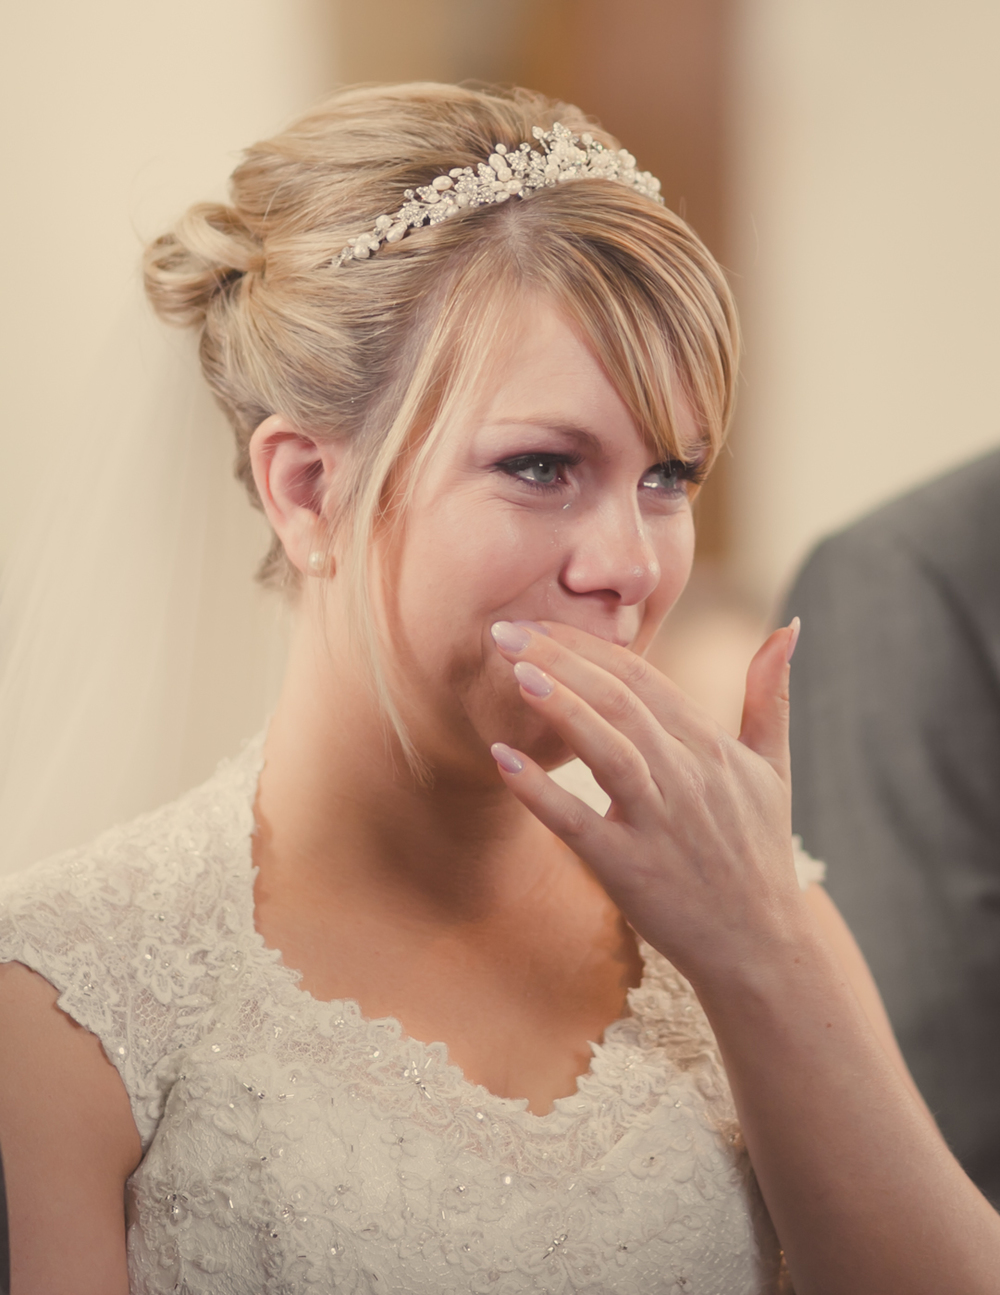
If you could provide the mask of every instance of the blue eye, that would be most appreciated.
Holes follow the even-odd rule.
[[[503,472],[531,486],[544,489],[563,484],[565,466],[579,462],[578,458],[572,456],[541,454],[520,455],[496,465]]]
[[[643,476],[641,484],[645,487],[671,494],[683,493],[686,483],[698,481],[700,464],[671,459],[654,465]]]

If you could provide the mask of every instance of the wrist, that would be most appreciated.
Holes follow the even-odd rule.
[[[790,996],[818,977],[827,982],[838,966],[814,918],[799,896],[797,902],[772,915],[752,931],[744,929],[725,946],[707,941],[681,970],[691,984],[706,1011],[716,1010],[728,1013],[773,1000],[787,1001]]]

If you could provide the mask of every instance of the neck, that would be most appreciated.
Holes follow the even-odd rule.
[[[467,759],[434,762],[429,781],[420,781],[408,767],[396,737],[387,726],[360,670],[343,666],[350,655],[326,644],[300,622],[293,636],[286,682],[269,728],[257,802],[257,861],[275,884],[323,899],[335,897],[377,904],[384,913],[436,924],[477,923],[537,896],[572,855],[503,787],[487,751],[474,750]]]

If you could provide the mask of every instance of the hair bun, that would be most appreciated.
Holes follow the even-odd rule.
[[[260,269],[263,264],[262,248],[235,209],[221,204],[202,203],[191,207],[171,231],[157,239],[146,248],[143,266],[146,292],[157,314],[165,321],[179,326],[198,327],[203,324],[210,304],[220,291],[247,272]]]

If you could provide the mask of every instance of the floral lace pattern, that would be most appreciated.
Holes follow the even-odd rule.
[[[627,1292],[631,1295],[755,1295],[778,1290],[780,1255],[743,1148],[714,1038],[689,984],[652,948],[643,945],[644,979],[629,995],[629,1015],[609,1026],[575,1092],[543,1117],[467,1081],[441,1045],[409,1040],[396,1020],[367,1020],[354,1002],[317,1002],[254,930],[250,837],[262,746],[259,738],[203,786],[163,808],[1,884],[0,959],[25,962],[58,988],[62,1010],[96,1034],[123,1078],[145,1153],[128,1189],[130,1279],[134,1295],[294,1295],[305,1290],[411,1295]],[[798,859],[801,883],[818,879],[816,863]]]

